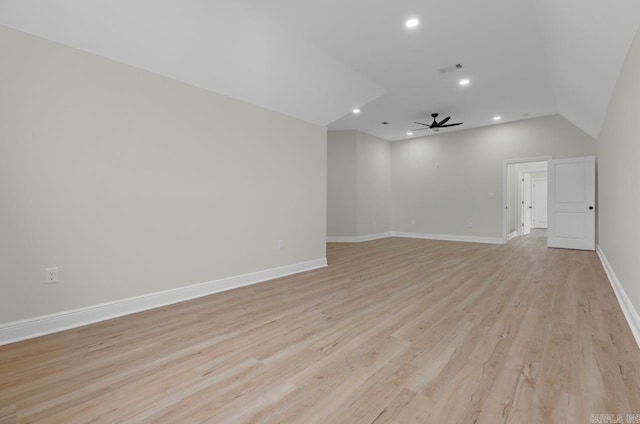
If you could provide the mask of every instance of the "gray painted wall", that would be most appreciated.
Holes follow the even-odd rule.
[[[0,26],[0,271],[0,323],[58,312],[325,257],[326,215],[326,129],[119,63]],[[59,265],[60,283],[44,285],[44,268]],[[284,240],[284,249],[277,249],[277,239]]]
[[[389,143],[356,131],[328,131],[328,211],[328,236],[339,237],[366,236],[390,231],[476,237],[502,237],[502,214],[503,160],[551,156],[558,158],[592,155],[596,152],[595,140],[560,116],[555,115],[510,123]],[[389,226],[380,226],[387,216],[391,219]],[[495,198],[489,198],[489,193],[495,193]],[[385,199],[390,199],[386,207]],[[386,180],[390,176],[390,185]]]
[[[391,231],[391,185],[390,143],[374,136],[358,132],[357,137],[357,236],[364,236],[372,234],[386,233]]]
[[[502,237],[502,208],[503,160],[549,156],[558,158],[594,155],[596,150],[595,140],[560,116],[555,115],[545,117],[427,137],[395,142],[391,144],[392,200],[394,217],[393,230],[403,232],[483,237]],[[490,198],[488,193],[495,193],[495,198]]]
[[[327,236],[357,236],[357,165],[357,131],[329,131],[327,137]]]
[[[598,202],[598,213],[599,245],[636,310],[640,312],[640,231],[640,197],[638,197],[640,181],[640,30],[636,35],[616,85],[602,130],[597,142]]]
[[[356,237],[389,232],[391,228],[390,153],[390,143],[382,139],[355,131],[328,131],[327,171],[328,185],[327,208],[327,236],[332,237]]]

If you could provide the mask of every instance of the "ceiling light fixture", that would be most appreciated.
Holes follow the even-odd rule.
[[[464,86],[469,85],[470,81],[469,79],[462,79],[459,81],[459,85],[462,86]]]
[[[409,19],[405,22],[405,26],[408,28],[414,28],[419,25],[419,20],[416,18],[410,18],[412,19]]]
[[[407,136],[412,136],[413,134],[413,132],[407,132]]]
[[[357,108],[352,110],[353,114],[359,114],[361,112],[360,109]]]
[[[498,121],[502,119],[501,116],[494,116],[493,119],[494,121]]]

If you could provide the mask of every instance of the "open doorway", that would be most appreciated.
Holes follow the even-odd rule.
[[[505,160],[503,170],[504,177],[503,186],[504,191],[503,220],[503,236],[504,242],[515,237],[530,235],[533,231],[536,236],[546,238],[548,202],[547,188],[548,184],[548,162],[552,157],[540,157],[536,158]]]
[[[517,191],[517,200],[514,205],[518,210],[510,217],[510,231],[511,237],[529,235],[532,229],[547,229],[547,183],[548,179],[546,162],[534,162],[530,163],[516,164],[511,165],[517,173],[517,179],[513,182]]]

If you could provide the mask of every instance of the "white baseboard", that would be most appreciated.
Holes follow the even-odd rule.
[[[512,232],[508,235],[507,240],[510,240],[518,236],[518,231],[514,231]]]
[[[392,232],[388,232],[384,233],[379,233],[370,235],[362,236],[328,236],[326,240],[327,242],[346,243],[356,243],[386,238],[392,236]]]
[[[634,306],[631,302],[606,257],[603,251],[599,245],[597,245],[597,253],[600,259],[604,269],[608,277],[617,299],[632,332],[639,347],[640,347],[640,316]]]
[[[19,341],[78,327],[122,316],[168,305],[228,290],[258,283],[327,266],[326,258],[309,261],[221,279],[121,300],[23,320],[0,325],[0,346]]]
[[[327,242],[346,243],[356,243],[392,237],[399,237],[425,239],[451,241],[471,242],[495,244],[504,244],[504,240],[500,237],[487,237],[469,236],[451,235],[433,234],[417,233],[401,232],[391,231],[393,232],[381,233],[364,236],[343,236],[327,237]]]
[[[418,233],[400,232],[392,232],[393,237],[417,238],[422,239],[441,240],[450,241],[473,242],[477,243],[500,244],[504,244],[504,241],[502,237],[490,237],[468,236],[453,235],[433,234]]]

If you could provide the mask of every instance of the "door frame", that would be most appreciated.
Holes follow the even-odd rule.
[[[509,232],[509,221],[508,198],[508,165],[513,165],[522,163],[537,162],[545,162],[549,163],[553,158],[552,156],[539,156],[535,157],[516,159],[507,159],[503,160],[503,184],[502,209],[503,213],[502,238],[502,243],[506,245]]]

